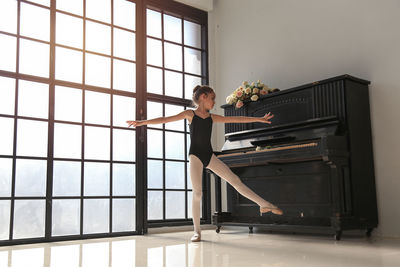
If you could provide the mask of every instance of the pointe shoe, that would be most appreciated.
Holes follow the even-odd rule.
[[[270,211],[274,214],[278,215],[282,215],[283,213],[283,211],[277,207],[273,206],[271,207],[260,207],[260,215],[261,217],[263,213],[266,213]]]
[[[202,234],[195,232],[191,239],[191,242],[197,242],[201,241],[201,235]]]

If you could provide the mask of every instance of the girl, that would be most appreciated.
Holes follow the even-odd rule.
[[[273,205],[259,196],[241,182],[240,178],[232,172],[226,164],[225,164],[214,155],[210,140],[213,122],[220,123],[249,123],[254,122],[271,123],[270,120],[274,115],[268,113],[263,117],[254,117],[236,116],[226,117],[209,113],[215,104],[215,94],[213,89],[207,86],[202,86],[198,85],[193,90],[192,100],[197,109],[193,110],[186,110],[176,115],[167,117],[161,117],[149,120],[137,121],[127,121],[128,127],[132,126],[135,127],[150,124],[160,124],[185,119],[189,120],[191,141],[189,153],[190,174],[192,183],[193,196],[192,203],[192,215],[194,227],[194,234],[190,241],[197,242],[201,240],[200,217],[200,203],[202,196],[202,172],[204,167],[209,169],[232,185],[239,193],[251,200],[260,206],[260,213],[272,212],[279,215],[283,214],[282,210]]]

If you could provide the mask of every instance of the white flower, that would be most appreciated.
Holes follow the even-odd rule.
[[[248,94],[250,94],[252,90],[251,89],[250,87],[249,87],[245,89],[245,93]]]
[[[247,80],[246,82],[245,80],[242,84],[243,86],[247,86],[248,84]]]
[[[251,86],[253,86],[254,88],[255,84],[254,81],[253,83],[252,81]]]
[[[253,94],[257,94],[259,91],[259,89],[257,88],[253,88]]]
[[[257,96],[259,95],[253,95],[251,98],[252,101],[257,101],[259,97]]]

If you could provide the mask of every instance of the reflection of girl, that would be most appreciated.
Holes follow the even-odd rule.
[[[227,165],[226,165],[213,154],[213,150],[211,144],[211,134],[213,122],[232,123],[249,123],[254,122],[271,123],[270,120],[274,115],[269,113],[262,117],[248,117],[240,116],[226,117],[209,113],[215,103],[215,94],[213,89],[207,86],[196,86],[193,91],[193,101],[197,108],[194,110],[186,110],[176,115],[167,117],[161,117],[149,120],[137,121],[127,121],[128,125],[135,127],[150,124],[160,124],[179,120],[186,119],[190,122],[190,129],[191,143],[189,152],[190,172],[193,190],[192,209],[192,215],[194,227],[194,234],[191,240],[196,242],[201,240],[200,217],[200,203],[202,196],[202,175],[203,167],[208,168],[220,177],[224,179],[230,184],[241,194],[256,203],[260,206],[260,213],[271,212],[275,214],[283,214],[282,210],[273,205],[259,196],[241,182],[240,178],[231,171]]]

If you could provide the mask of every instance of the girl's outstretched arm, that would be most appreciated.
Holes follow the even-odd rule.
[[[249,123],[256,122],[272,124],[270,120],[275,116],[269,112],[262,117],[257,117],[237,116],[227,116],[227,117],[219,115],[213,114],[213,122],[232,123]]]
[[[178,114],[172,116],[164,117],[160,117],[148,120],[134,121],[130,121],[132,120],[125,121],[128,123],[128,127],[132,126],[134,127],[141,126],[149,124],[161,124],[175,121],[179,120],[186,119],[190,118],[193,113],[189,110],[184,110],[186,111],[183,111]]]

